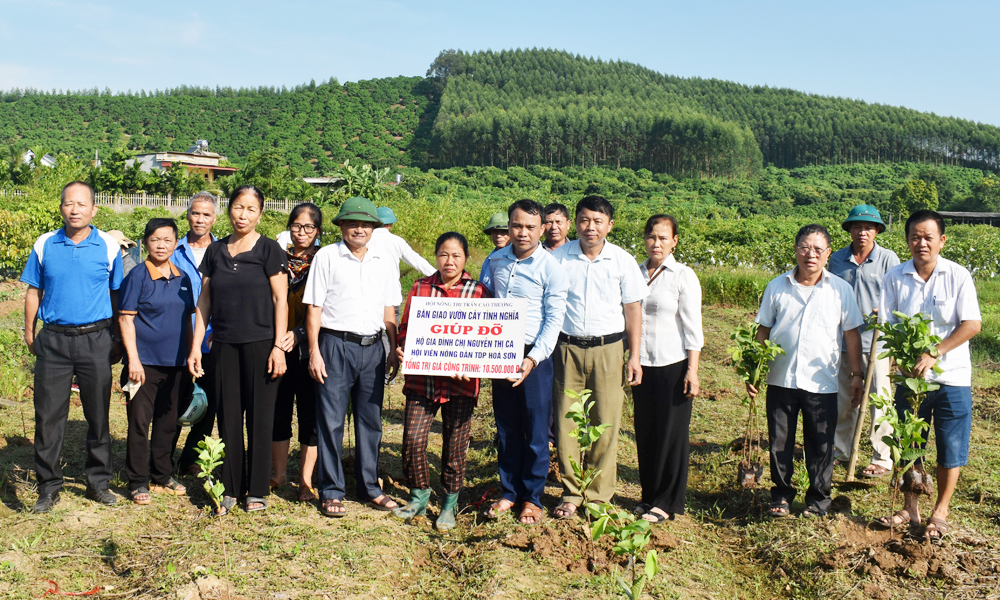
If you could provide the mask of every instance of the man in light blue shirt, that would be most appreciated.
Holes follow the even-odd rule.
[[[198,270],[209,245],[216,240],[211,230],[217,219],[218,200],[210,192],[199,192],[190,199],[186,217],[189,224],[189,232],[179,240],[176,248],[170,260],[191,279],[193,296],[196,304],[202,288],[202,273]],[[205,393],[207,404],[206,411],[201,420],[192,425],[177,463],[179,473],[196,474],[200,469],[196,464],[198,457],[197,444],[206,436],[211,436],[215,425],[217,410],[217,403],[214,392],[215,387],[211,380],[216,369],[205,368],[205,375],[199,379],[198,384]],[[214,359],[209,350],[212,330],[209,322],[202,346],[203,364]],[[191,398],[181,399],[180,414]],[[175,448],[182,429],[178,427],[173,446]],[[192,315],[192,326],[196,315]]]
[[[853,286],[858,305],[863,316],[877,312],[881,296],[881,284],[886,273],[901,262],[893,251],[876,244],[876,236],[886,228],[877,209],[869,204],[853,207],[841,227],[851,235],[852,243],[830,255],[828,270]],[[834,447],[834,466],[848,465],[853,445],[854,432],[859,416],[859,407],[852,406],[850,395],[850,367],[845,355],[841,361],[838,392],[838,419]],[[871,463],[862,470],[861,476],[872,478],[884,476],[893,465],[889,447],[882,438],[892,434],[892,426],[887,422],[878,423],[885,412],[870,404],[871,419],[868,434],[873,450]],[[875,361],[871,391],[877,393],[892,387],[889,380],[890,358]],[[863,348],[862,370],[867,371],[874,331],[862,329],[861,335]]]
[[[520,378],[513,380],[493,380],[493,402],[499,440],[498,461],[503,497],[487,510],[487,516],[495,517],[521,504],[520,523],[536,525],[542,517],[541,500],[549,465],[548,441],[553,389],[553,366],[551,356],[564,320],[568,282],[558,262],[540,246],[543,206],[532,200],[518,200],[508,210],[510,244],[494,253],[481,275],[481,280],[497,298],[526,298],[528,302],[525,349]]]

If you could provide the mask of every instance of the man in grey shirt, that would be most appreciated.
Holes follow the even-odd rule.
[[[898,256],[892,251],[879,246],[874,239],[886,228],[877,209],[870,205],[859,205],[852,209],[841,227],[851,235],[852,243],[832,254],[829,263],[829,271],[845,280],[854,288],[858,305],[865,316],[877,311],[881,295],[881,284],[886,272],[900,263]],[[849,463],[855,428],[860,410],[851,404],[849,363],[843,359],[839,373],[838,418],[834,447],[835,466]],[[873,450],[872,462],[862,470],[861,476],[873,478],[883,476],[893,466],[889,447],[882,440],[883,436],[892,434],[889,423],[876,423],[883,413],[871,405],[871,424],[869,435]],[[876,362],[871,392],[881,392],[883,388],[892,391],[889,379],[890,360],[886,358]],[[874,331],[862,331],[863,357],[864,369],[867,371]]]

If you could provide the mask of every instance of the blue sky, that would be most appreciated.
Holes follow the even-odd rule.
[[[540,47],[562,49],[581,55],[634,62],[667,74],[760,84],[894,105],[1000,125],[1000,77],[997,70],[996,22],[1000,21],[1000,1],[919,1],[762,2],[698,1],[621,2],[406,2],[367,1],[199,2],[162,3],[111,1],[0,0],[0,89],[23,87],[50,89],[110,88],[116,91],[169,88],[184,84],[214,86],[294,85],[337,77],[341,82],[398,75],[422,75],[441,49],[477,50]]]

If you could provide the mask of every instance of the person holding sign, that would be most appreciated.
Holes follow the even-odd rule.
[[[594,404],[590,416],[594,425],[611,424],[588,454],[584,469],[594,468],[601,471],[590,487],[589,499],[595,502],[609,502],[614,494],[617,475],[617,443],[624,399],[622,383],[622,366],[625,361],[622,340],[627,334],[630,353],[626,368],[628,386],[636,386],[643,380],[640,358],[642,319],[641,301],[650,294],[634,257],[605,239],[613,226],[614,209],[604,197],[594,195],[583,198],[576,206],[576,224],[578,239],[561,246],[551,254],[560,262],[569,282],[566,314],[554,356],[554,399],[557,408],[556,431],[563,490],[562,503],[553,511],[556,518],[567,519],[573,516],[582,502],[581,491],[569,460],[579,458],[579,444],[569,435],[574,423],[565,416],[575,400],[566,395],[566,391],[591,390]]]
[[[519,377],[511,380],[496,379],[493,384],[493,403],[499,439],[498,464],[503,495],[485,514],[492,519],[520,504],[520,523],[536,525],[542,518],[541,500],[549,464],[548,440],[553,388],[553,368],[551,356],[565,316],[568,282],[557,260],[540,246],[543,206],[532,200],[520,200],[511,205],[508,215],[511,244],[492,255],[489,270],[481,275],[497,298],[527,298],[528,304],[524,356]]]
[[[302,301],[307,306],[306,327],[310,348],[309,373],[319,384],[317,391],[317,411],[318,455],[314,484],[320,496],[320,512],[329,517],[342,517],[347,513],[342,501],[345,494],[345,481],[341,459],[345,418],[349,406],[353,405],[357,444],[355,467],[357,495],[378,510],[389,511],[400,506],[380,489],[377,470],[382,431],[381,417],[386,369],[394,376],[399,364],[394,352],[387,357],[381,338],[387,332],[390,348],[396,344],[395,306],[401,303],[400,289],[392,259],[367,247],[374,229],[382,225],[372,201],[362,197],[345,200],[333,222],[340,227],[343,241],[321,248],[315,255]]]
[[[441,531],[454,528],[458,509],[458,498],[464,478],[471,428],[471,418],[478,400],[479,379],[456,374],[451,377],[405,375],[403,390],[406,400],[402,448],[403,470],[407,485],[411,488],[411,500],[405,507],[394,509],[394,515],[407,520],[425,513],[431,490],[427,445],[432,424],[439,409],[442,415],[442,483],[447,496],[434,526]],[[475,281],[465,270],[468,254],[468,243],[465,237],[455,231],[441,234],[436,243],[437,271],[432,275],[417,280],[411,289],[399,328],[397,354],[400,362],[403,358],[410,313],[410,301],[415,297],[488,298],[492,296],[485,286]]]

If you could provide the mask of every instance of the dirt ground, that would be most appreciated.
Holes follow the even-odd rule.
[[[91,592],[93,598],[234,598],[282,600],[296,598],[568,598],[624,598],[617,578],[630,579],[625,558],[613,556],[607,537],[595,543],[596,562],[588,566],[591,548],[582,520],[558,521],[547,516],[539,526],[522,526],[508,516],[492,522],[477,516],[476,504],[499,497],[489,386],[475,414],[466,485],[458,528],[444,534],[432,528],[440,504],[440,425],[431,435],[432,483],[435,490],[428,516],[405,524],[348,496],[348,517],[335,520],[322,517],[313,504],[298,503],[294,485],[276,489],[264,513],[246,513],[238,509],[224,519],[211,518],[208,498],[194,479],[184,479],[191,492],[182,498],[155,494],[152,504],[141,508],[123,500],[109,508],[83,499],[86,426],[79,406],[71,405],[63,459],[68,482],[60,504],[49,515],[34,515],[29,510],[34,501],[31,404],[0,397],[0,511],[0,597],[34,599],[59,586],[59,592]],[[821,520],[766,518],[768,472],[760,489],[742,489],[736,485],[736,466],[740,459],[732,441],[740,439],[744,411],[728,355],[729,335],[746,317],[745,309],[706,308],[701,397],[696,401],[691,422],[691,471],[686,514],[654,528],[652,547],[658,551],[661,570],[647,591],[652,598],[853,598],[1000,598],[1000,450],[995,441],[1000,430],[1000,389],[983,385],[974,390],[976,406],[970,465],[964,469],[952,507],[952,531],[939,546],[925,541],[919,528],[891,533],[873,528],[872,519],[891,511],[887,479],[844,483],[842,470],[835,474],[839,513]],[[390,388],[383,416],[385,432],[381,472],[387,493],[406,500],[400,462],[403,401],[398,383]],[[630,404],[620,435],[617,505],[631,510],[640,500]],[[124,494],[125,412],[116,392],[111,402],[116,474],[111,489]],[[0,327],[11,341],[20,338],[18,286],[0,286]],[[547,513],[559,502],[560,484],[553,472],[543,497]],[[21,357],[8,348],[2,375],[16,369]],[[298,446],[294,439],[289,478],[298,475]],[[797,463],[796,485],[805,488],[804,466]]]

